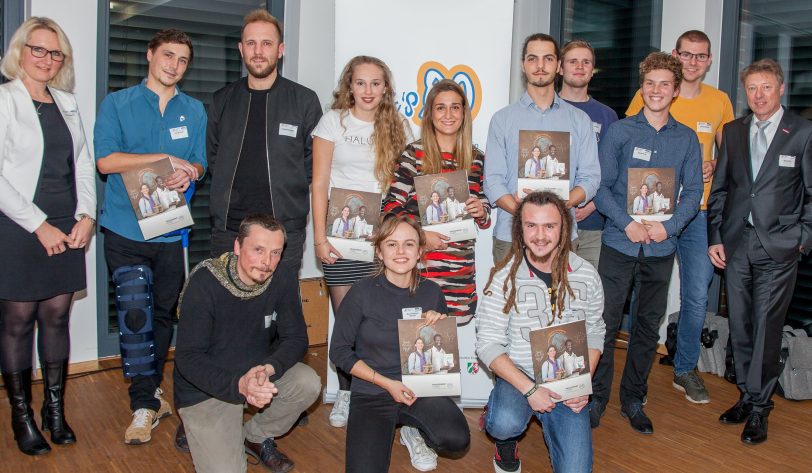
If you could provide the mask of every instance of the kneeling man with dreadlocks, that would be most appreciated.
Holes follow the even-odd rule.
[[[602,317],[604,298],[601,282],[596,269],[589,263],[571,251],[571,216],[563,201],[550,192],[533,192],[520,203],[512,223],[512,246],[510,256],[493,267],[477,313],[477,355],[497,377],[488,402],[485,427],[489,435],[496,439],[495,468],[496,472],[518,472],[521,468],[516,441],[534,416],[541,422],[553,469],[557,472],[591,472],[593,458],[587,396],[572,398],[557,405],[554,400],[561,397],[534,382],[529,332],[533,330],[585,319],[590,368],[596,367],[603,348],[605,327]]]
[[[196,473],[246,472],[246,452],[273,473],[290,471],[294,465],[276,446],[274,439],[288,432],[300,416],[317,398],[321,388],[320,377],[301,361],[307,351],[308,341],[296,276],[292,269],[279,264],[285,242],[285,229],[277,220],[266,214],[248,215],[241,223],[233,251],[202,262],[193,270],[180,297],[174,376],[175,404],[184,424]],[[243,412],[245,403],[262,409],[243,425]]]

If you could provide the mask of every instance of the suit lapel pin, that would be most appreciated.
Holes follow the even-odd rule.
[[[790,132],[790,130],[786,128],[782,128],[782,132],[785,134],[789,134]]]

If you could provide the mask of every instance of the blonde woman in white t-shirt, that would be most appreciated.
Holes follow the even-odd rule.
[[[334,313],[338,313],[339,306],[353,283],[375,271],[374,264],[342,259],[342,255],[328,242],[326,226],[329,188],[340,188],[369,192],[372,188],[377,192],[387,190],[393,178],[394,163],[412,137],[405,119],[397,112],[391,71],[382,60],[367,56],[356,56],[349,61],[340,76],[330,109],[326,112],[313,132],[313,176],[311,201],[314,227],[314,243],[316,256],[322,264]],[[335,427],[345,427],[349,411],[351,376],[339,370],[339,391],[329,421]],[[344,202],[334,204],[344,206]]]

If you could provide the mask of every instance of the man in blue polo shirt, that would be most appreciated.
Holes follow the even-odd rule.
[[[141,444],[149,441],[159,418],[172,414],[169,404],[162,398],[160,387],[164,362],[172,336],[171,311],[176,302],[184,278],[184,265],[180,237],[158,237],[145,241],[120,173],[140,169],[163,158],[169,158],[176,171],[163,181],[168,189],[184,192],[193,181],[202,177],[206,169],[205,136],[207,119],[202,103],[180,92],[176,85],[182,78],[193,56],[191,40],[186,34],[177,30],[162,30],[150,40],[147,51],[148,77],[140,84],[111,94],[102,102],[94,129],[95,154],[99,173],[107,175],[104,201],[99,220],[104,232],[104,244],[106,261],[117,286],[131,274],[151,274],[152,284],[137,286],[145,289],[134,297],[146,297],[151,290],[152,302],[152,334],[148,331],[150,311],[128,311],[125,320],[129,329],[142,335],[148,357],[150,343],[154,344],[154,362],[141,367],[128,366],[132,380],[129,390],[133,419],[124,436],[127,444]]]
[[[577,207],[593,198],[600,182],[601,172],[598,160],[597,144],[591,121],[587,114],[561,99],[555,92],[554,86],[555,78],[561,62],[558,44],[551,36],[537,32],[525,39],[522,52],[522,67],[526,84],[526,91],[518,101],[498,111],[491,120],[488,134],[484,174],[484,190],[489,200],[498,206],[493,242],[493,254],[495,262],[503,259],[510,251],[512,243],[511,230],[512,219],[520,201],[518,197],[519,130],[570,132],[569,165],[571,175],[568,208]]]
[[[672,101],[678,94],[682,76],[682,66],[679,60],[665,53],[651,53],[640,65],[640,83],[644,106],[641,112],[611,125],[600,142],[600,153],[602,157],[602,179],[595,201],[599,212],[606,216],[598,269],[606,296],[603,316],[606,327],[604,351],[593,377],[593,399],[590,409],[591,426],[596,427],[609,399],[613,376],[614,342],[621,323],[625,302],[635,282],[639,282],[638,313],[631,328],[627,357],[620,388],[621,415],[629,419],[632,428],[639,433],[653,434],[653,425],[641,407],[647,394],[647,379],[659,337],[659,327],[664,314],[678,235],[697,213],[703,190],[700,147],[695,132],[675,120],[669,112]],[[668,168],[673,170],[673,186],[667,186],[675,193],[682,187],[671,219],[656,222],[644,215],[640,222],[631,218],[628,207],[629,169]],[[658,171],[652,169],[650,173],[641,170],[644,182],[632,182],[633,186],[652,185]],[[675,195],[668,195],[674,203]]]

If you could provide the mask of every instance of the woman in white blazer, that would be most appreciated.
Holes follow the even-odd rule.
[[[0,239],[0,258],[8,275],[0,286],[0,367],[11,406],[12,429],[19,449],[30,456],[50,452],[50,446],[37,428],[30,405],[33,342],[35,324],[45,392],[41,413],[43,429],[50,430],[52,443],[74,444],[76,437],[64,418],[64,389],[69,350],[68,320],[73,293],[86,287],[84,249],[93,234],[96,208],[95,189],[95,167],[89,151],[73,91],[74,81],[72,48],[62,29],[50,19],[33,17],[22,24],[11,38],[8,52],[0,64],[0,72],[11,81],[0,86]]]

